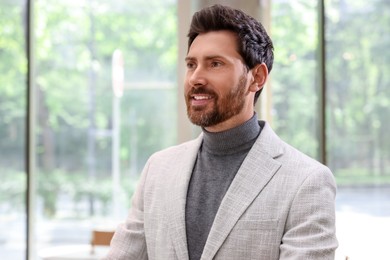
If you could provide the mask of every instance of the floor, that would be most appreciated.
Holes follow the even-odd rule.
[[[336,222],[337,234],[339,242],[339,248],[336,253],[336,260],[344,260],[347,255],[350,260],[390,260],[390,187],[375,187],[345,188],[339,187],[336,203]]]

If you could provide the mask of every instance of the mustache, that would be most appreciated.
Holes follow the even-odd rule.
[[[216,96],[216,93],[212,90],[206,87],[201,86],[203,87],[192,88],[188,91],[187,96],[190,96],[196,94],[207,94],[212,96]]]

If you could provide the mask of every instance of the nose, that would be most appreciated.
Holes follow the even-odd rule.
[[[187,71],[188,82],[191,87],[197,87],[206,85],[207,81],[206,78],[206,74],[204,70],[201,66],[198,66],[197,68],[193,70]]]

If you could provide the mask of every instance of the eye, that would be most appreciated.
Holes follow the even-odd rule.
[[[196,68],[196,64],[193,62],[187,62],[186,65],[187,69],[192,69]]]
[[[219,61],[212,61],[211,63],[211,67],[219,67],[223,65],[223,63]]]

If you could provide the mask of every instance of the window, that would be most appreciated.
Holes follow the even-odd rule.
[[[318,62],[317,57],[318,36],[317,25],[317,1],[305,0],[299,1],[272,1],[272,19],[271,38],[273,39],[275,51],[275,64],[271,73],[272,77],[272,118],[273,126],[280,137],[310,156],[320,159],[317,153],[319,146],[317,134],[318,122],[319,118],[317,114],[318,92],[318,86],[317,82],[318,78],[317,71]]]
[[[1,177],[0,190],[0,258],[5,259],[21,259],[25,258],[26,240],[26,209],[25,198],[26,192],[25,153],[26,87],[27,67],[25,47],[25,37],[26,29],[24,17],[26,11],[24,1],[0,1],[0,8],[0,85],[0,173]]]
[[[187,122],[182,94],[183,59],[177,58],[186,51],[188,23],[193,10],[214,1],[136,0],[91,1],[61,0],[57,1],[41,0],[2,0],[0,4],[0,121],[0,258],[9,260],[26,259],[27,245],[26,217],[31,220],[34,232],[30,237],[30,260],[40,260],[40,252],[58,245],[89,244],[93,229],[112,229],[125,218],[140,173],[148,157],[154,152],[197,135],[198,131]],[[252,11],[263,4],[271,4],[271,34],[275,47],[275,61],[270,86],[272,97],[272,127],[285,140],[310,156],[320,159],[321,142],[317,133],[323,119],[318,112],[319,102],[325,97],[327,164],[334,173],[338,186],[336,203],[337,231],[340,244],[336,259],[344,259],[347,254],[353,259],[383,259],[390,256],[386,249],[386,231],[389,227],[390,141],[386,134],[390,131],[389,113],[390,107],[390,50],[390,6],[388,1],[338,0],[325,1],[325,34],[326,60],[318,56],[320,1],[300,0],[235,1],[230,5]],[[34,121],[34,141],[35,170],[31,173],[36,185],[29,195],[34,207],[30,215],[26,215],[26,118],[29,114]],[[26,53],[27,32],[30,27],[33,37],[33,75],[31,83],[35,98],[35,114],[26,110],[28,61]],[[321,93],[319,81],[319,66],[326,67],[326,93]],[[27,3],[33,3],[34,25],[27,22]]]
[[[387,135],[390,129],[388,117],[390,108],[389,75],[390,53],[388,49],[390,42],[390,6],[387,1],[368,1],[337,0],[325,1],[325,39],[326,59],[322,60],[315,54],[320,43],[318,39],[318,18],[320,1],[292,0],[273,0],[272,5],[272,36],[275,46],[275,65],[272,73],[273,126],[282,138],[302,151],[320,160],[318,152],[320,144],[316,131],[321,116],[318,112],[318,103],[325,94],[327,164],[334,174],[338,187],[336,202],[337,235],[340,245],[335,259],[345,259],[346,255],[353,259],[384,259],[390,256],[386,246],[386,230],[390,228],[389,182],[390,144]],[[326,93],[320,93],[318,86],[318,67],[323,64],[326,68]]]
[[[385,259],[390,257],[385,236],[390,227],[389,187],[390,179],[390,140],[388,136],[390,129],[389,115],[390,109],[390,77],[388,72],[390,68],[390,52],[388,47],[390,43],[390,6],[388,1],[384,0],[368,2],[364,1],[342,0],[338,1],[328,1],[326,7],[326,21],[327,60],[326,64],[328,93],[327,98],[327,119],[328,151],[329,165],[335,174],[339,188],[337,211],[338,229],[340,242],[340,250],[354,259]]]
[[[137,179],[148,157],[155,151],[173,144],[176,140],[175,124],[176,82],[176,6],[174,1],[54,1],[39,0],[35,3],[36,67],[35,81],[38,99],[37,144],[37,224],[37,251],[53,245],[89,243],[92,228],[115,228],[114,220],[124,219],[130,206],[130,199]],[[113,78],[120,80],[117,92],[116,96],[113,92]]]
[[[140,173],[148,157],[154,152],[176,143],[176,111],[177,25],[176,4],[175,0],[131,1],[71,1],[67,0],[55,1],[37,0],[33,2],[34,26],[32,30],[34,37],[34,73],[33,82],[36,100],[35,129],[35,168],[34,172],[35,188],[29,196],[34,201],[33,228],[33,259],[38,259],[42,250],[59,245],[72,244],[77,245],[90,243],[92,229],[111,229],[124,219],[130,206],[130,199]],[[23,44],[26,40],[23,24],[26,15],[23,4],[19,1],[1,1],[1,40],[0,51],[2,82],[0,89],[0,136],[1,148],[0,169],[2,176],[0,203],[0,255],[10,260],[25,258],[26,247],[25,210],[26,175],[24,171],[26,91],[26,56]],[[115,77],[118,94],[114,95],[113,86]]]

